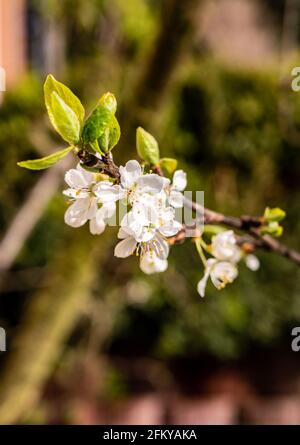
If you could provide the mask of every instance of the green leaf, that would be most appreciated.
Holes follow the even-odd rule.
[[[115,116],[114,115],[109,125],[104,131],[98,140],[101,151],[105,152],[109,152],[118,142],[120,138],[121,133],[119,124]]]
[[[266,235],[265,234],[271,235],[275,237],[279,237],[282,235],[283,231],[283,227],[278,224],[278,222],[274,221],[276,222],[272,222],[267,226],[262,227],[260,231],[262,235]]]
[[[98,140],[96,140],[94,141],[89,143],[91,148],[96,152],[101,153],[99,154],[103,155],[103,153],[100,148],[98,142]]]
[[[176,170],[177,166],[178,163],[176,159],[170,158],[161,158],[159,162],[160,167],[161,167],[164,172],[165,173],[170,175]]]
[[[55,123],[53,123],[52,100],[51,96],[53,92],[56,92],[57,94],[64,102],[69,108],[71,108],[76,115],[80,123],[80,127],[82,127],[85,113],[84,108],[80,101],[77,97],[70,89],[60,82],[57,81],[52,75],[48,75],[45,82],[44,87],[45,102],[48,113],[51,121],[55,128]]]
[[[45,157],[34,160],[30,160],[18,162],[17,164],[18,166],[32,170],[40,170],[45,169],[53,165],[58,161],[65,157],[68,153],[74,149],[74,148],[75,147],[71,146],[56,152],[52,154]]]
[[[114,95],[110,93],[105,93],[100,99],[97,106],[88,118],[84,126],[82,134],[82,139],[85,144],[92,143],[96,140],[100,138],[106,129],[110,126],[117,108],[117,103]]]
[[[103,106],[104,108],[110,111],[113,115],[116,113],[117,107],[117,102],[115,97],[112,93],[108,92],[103,95],[102,96],[99,101],[99,105]]]
[[[153,165],[157,165],[159,161],[159,149],[158,144],[155,138],[149,133],[145,131],[141,126],[137,128],[136,136],[137,152],[141,159]]]
[[[278,222],[285,218],[286,214],[286,212],[280,208],[271,208],[267,207],[265,210],[264,215],[265,220],[266,220],[269,222]]]
[[[58,133],[62,136],[62,138],[71,144],[75,144],[78,143],[80,136],[80,124],[79,120],[77,116],[74,112],[60,97],[55,91],[51,95],[51,106],[53,122],[54,127]]]

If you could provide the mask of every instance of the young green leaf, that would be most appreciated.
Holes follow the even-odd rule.
[[[275,237],[279,237],[282,235],[283,231],[283,227],[279,225],[277,221],[273,221],[275,222],[270,222],[269,225],[265,226],[262,227],[260,231],[262,235],[266,235],[265,234],[271,235]]]
[[[109,125],[104,131],[98,140],[101,151],[105,152],[109,152],[118,142],[120,138],[121,133],[119,124],[115,116],[114,115]]]
[[[268,206],[265,210],[264,215],[265,220],[266,220],[269,222],[278,222],[285,218],[286,215],[285,211],[280,208],[269,208]]]
[[[176,159],[170,158],[161,158],[159,162],[159,165],[165,173],[170,175],[176,170],[177,166],[178,163]]]
[[[75,144],[79,141],[80,135],[80,124],[79,120],[77,116],[74,112],[60,97],[55,91],[51,95],[51,103],[52,121],[53,125],[56,130],[62,137],[65,140],[71,144]]]
[[[74,148],[75,147],[71,146],[56,152],[52,154],[45,157],[33,160],[22,161],[17,163],[18,166],[32,170],[40,170],[45,169],[53,165],[61,159],[65,157],[68,153],[74,149]]]
[[[117,103],[114,95],[110,93],[105,93],[100,99],[97,106],[88,118],[84,126],[82,134],[82,139],[85,144],[92,143],[96,140],[100,138],[104,132],[110,125],[116,111]]]
[[[56,125],[53,123],[52,100],[51,96],[53,92],[56,92],[69,108],[71,108],[76,115],[80,123],[80,127],[82,127],[84,119],[85,112],[83,106],[80,101],[77,97],[70,89],[60,82],[55,79],[52,75],[48,75],[45,82],[44,87],[45,103],[51,121],[54,126]]]
[[[141,159],[147,162],[152,165],[157,165],[159,161],[159,149],[158,144],[155,138],[149,133],[145,131],[142,127],[137,127],[136,138],[137,152]]]

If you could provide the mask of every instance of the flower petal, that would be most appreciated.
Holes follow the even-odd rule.
[[[172,183],[174,188],[178,191],[182,191],[186,188],[187,184],[187,177],[186,173],[182,170],[177,170],[176,172],[175,170],[173,177],[173,181]]]
[[[132,235],[126,231],[125,228],[121,227],[119,228],[121,229],[119,229],[117,237],[120,239],[124,239]]]
[[[216,262],[216,260],[214,259],[207,260],[203,278],[199,281],[197,286],[197,290],[201,297],[204,297],[205,295],[205,291],[207,283],[209,277],[213,266]]]
[[[141,188],[143,193],[159,193],[163,188],[165,183],[164,178],[156,174],[148,174],[141,176],[137,181],[138,186]]]
[[[156,229],[153,227],[146,227],[144,228],[143,228],[142,232],[137,241],[140,242],[149,242],[155,235]]]
[[[104,204],[103,204],[101,208],[97,210],[96,214],[96,218],[100,220],[103,220],[111,218],[114,214],[116,210],[116,206],[115,202],[108,202]]]
[[[169,197],[169,203],[172,207],[177,208],[181,208],[183,207],[184,197],[182,193],[178,191],[174,190],[172,190]]]
[[[86,180],[86,179],[82,173],[83,172],[76,170],[78,169],[71,169],[66,172],[65,177],[65,181],[69,186],[70,187],[76,189],[84,188],[88,188],[90,184],[90,182]]]
[[[69,188],[65,190],[64,189],[63,194],[66,196],[75,199],[79,199],[88,197],[90,193],[89,192],[88,190],[80,189]]]
[[[88,184],[90,184],[94,182],[95,180],[95,174],[91,172],[88,171],[82,167],[80,163],[78,163],[76,168],[81,174],[87,183]]]
[[[87,219],[91,219],[95,217],[97,212],[98,208],[97,198],[93,197],[94,198],[89,198],[89,202],[87,212]]]
[[[103,203],[108,202],[114,202],[120,199],[122,196],[120,188],[118,185],[114,185],[111,183],[107,181],[102,181],[95,185],[94,189],[93,190],[96,195]]]
[[[254,255],[253,254],[249,254],[245,256],[245,261],[246,265],[249,269],[253,271],[257,271],[258,270],[260,266],[260,262],[258,258]]]
[[[89,203],[89,198],[85,199],[81,199],[74,202],[66,211],[64,217],[65,223],[72,227],[76,228],[81,226],[84,225],[88,218],[87,219],[87,214]]]
[[[226,261],[222,261],[220,262],[216,262],[216,263],[212,268],[210,273],[212,282],[217,289],[221,289],[225,287],[227,283],[232,283],[237,276],[238,274],[238,270],[235,264]]]
[[[90,220],[89,226],[91,234],[95,235],[99,235],[102,234],[105,229],[106,225],[104,221],[100,219],[98,219],[94,218]]]
[[[153,241],[152,243],[153,247],[153,251],[154,250],[157,257],[161,259],[167,259],[167,258],[169,254],[169,246],[165,239],[162,237],[158,235],[157,235]]]
[[[134,251],[137,245],[137,243],[133,237],[128,237],[119,242],[116,246],[114,251],[114,255],[117,257],[121,258],[125,258],[133,254]]]
[[[168,261],[165,259],[160,259],[153,253],[148,252],[140,256],[140,267],[142,271],[146,274],[150,274],[164,272],[168,267]]]
[[[133,185],[141,175],[142,174],[142,170],[140,164],[135,160],[131,160],[126,163],[125,167],[121,166],[120,165],[119,170],[121,178],[121,183],[123,187],[127,188]]]
[[[170,237],[176,235],[182,227],[182,225],[177,221],[174,220],[160,227],[159,230],[162,235],[166,237]]]
[[[213,237],[211,246],[212,250],[212,255],[216,257],[219,261],[228,261],[236,263],[241,259],[241,249],[237,245],[235,236],[233,230],[229,230],[219,233]]]

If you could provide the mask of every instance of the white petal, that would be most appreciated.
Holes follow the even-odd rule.
[[[83,174],[79,171],[75,169],[70,169],[72,170],[67,171],[65,175],[65,180],[69,187],[77,189],[89,187],[90,183],[86,180]]]
[[[63,194],[66,196],[75,199],[85,198],[89,196],[90,194],[88,190],[80,189],[69,188],[65,190],[64,189]]]
[[[78,163],[76,169],[80,172],[87,183],[88,184],[90,184],[95,181],[95,174],[91,172],[88,171],[82,167],[80,163]]]
[[[138,186],[141,188],[143,193],[159,193],[163,188],[165,183],[164,178],[156,174],[148,174],[141,176],[137,181]]]
[[[95,235],[99,235],[102,234],[105,229],[105,225],[106,226],[104,221],[99,219],[94,218],[90,220],[89,226],[91,234]]]
[[[108,202],[114,202],[121,198],[120,188],[118,185],[114,185],[111,183],[107,181],[100,181],[93,189],[93,190],[96,195],[103,203]]]
[[[146,226],[150,224],[150,223],[155,224],[159,223],[158,222],[158,214],[156,209],[154,205],[149,204],[149,205],[145,204],[147,205],[142,204],[138,201],[137,203],[133,205],[132,211],[132,215],[133,219],[141,224],[141,225]]]
[[[144,228],[143,228],[142,232],[138,239],[139,242],[148,242],[153,239],[154,235],[155,237],[156,229],[153,227],[146,227]]]
[[[258,270],[260,266],[260,262],[258,258],[254,255],[253,254],[249,254],[245,256],[245,261],[248,268],[253,271],[257,271]]]
[[[96,214],[96,218],[100,220],[108,219],[113,216],[116,210],[116,206],[115,202],[108,202],[104,204],[103,204],[101,208],[97,210]]]
[[[125,258],[133,254],[134,251],[137,245],[137,243],[133,237],[128,237],[119,242],[116,246],[114,251],[114,255],[117,257],[121,258]]]
[[[121,178],[121,183],[123,187],[127,188],[133,185],[141,175],[142,174],[142,170],[140,164],[135,160],[131,160],[126,163],[125,167],[121,166],[120,165],[119,170]]]
[[[225,261],[238,262],[241,257],[241,249],[237,245],[235,236],[233,230],[229,230],[220,233],[213,237],[212,242],[211,249],[212,247],[212,253],[217,259],[221,261]]]
[[[143,225],[140,221],[135,218],[132,211],[130,211],[126,214],[125,214],[121,222],[121,226],[137,240],[141,235],[144,226]]]
[[[154,250],[158,258],[159,257],[161,259],[167,259],[167,258],[169,254],[169,246],[165,239],[158,235],[157,235],[151,244],[152,244]]]
[[[169,197],[169,204],[175,208],[181,208],[183,207],[184,197],[182,193],[178,191],[172,190]]]
[[[74,202],[66,211],[64,217],[65,223],[72,227],[79,227],[83,225],[84,225],[88,218],[87,217],[87,211],[89,203],[89,198],[87,199],[81,199]]]
[[[217,289],[221,289],[225,287],[227,283],[232,283],[237,276],[238,275],[238,271],[237,267],[233,264],[229,262],[225,261],[220,261],[222,262],[218,262],[212,267],[211,272],[211,278],[212,282]]]
[[[165,225],[160,227],[159,230],[162,235],[166,237],[170,237],[176,235],[182,227],[182,225],[178,222],[174,220],[174,221],[171,222]]]
[[[87,213],[87,219],[91,219],[95,217],[98,209],[98,205],[97,200],[94,196],[93,198],[89,198],[89,203]]]
[[[212,267],[216,262],[216,260],[212,259],[207,260],[203,278],[199,281],[197,286],[197,290],[201,297],[204,297],[205,295],[205,291],[208,279],[210,275]]]
[[[146,274],[150,274],[163,272],[167,269],[168,265],[168,261],[164,259],[165,260],[163,260],[159,258],[153,253],[148,252],[140,256],[140,267],[142,271]]]
[[[119,229],[117,237],[120,239],[124,239],[129,237],[130,236],[132,235],[126,231],[125,228],[121,227],[119,228],[121,229]]]
[[[187,184],[187,177],[186,173],[182,170],[177,170],[176,172],[175,170],[173,177],[173,181],[172,183],[174,188],[178,191],[182,191],[186,188]]]
[[[163,177],[163,187],[164,189],[170,186],[171,181],[170,180],[170,179]]]

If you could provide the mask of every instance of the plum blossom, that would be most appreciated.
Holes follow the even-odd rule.
[[[160,194],[153,197],[143,195],[140,200],[134,204],[132,208],[123,218],[121,222],[121,227],[127,228],[134,233],[136,240],[140,240],[140,235],[145,236],[146,232],[148,237],[153,237],[157,231],[163,236],[168,237],[175,235],[182,227],[180,223],[175,220],[174,208],[165,205],[166,200],[167,199]]]
[[[156,174],[144,174],[141,165],[135,160],[131,160],[126,163],[125,167],[120,166],[119,170],[120,174],[120,186],[119,188],[120,198],[126,198],[131,205],[138,201],[142,195],[146,194],[151,195],[156,194],[162,191],[166,183],[166,179]]]
[[[212,282],[217,289],[223,289],[228,283],[232,283],[238,275],[237,263],[245,256],[245,262],[248,268],[254,271],[258,270],[260,264],[258,259],[254,254],[245,255],[241,248],[237,245],[236,238],[232,230],[228,230],[219,233],[212,238],[212,242],[210,248],[210,252],[214,258],[208,259],[205,266],[205,270],[203,278],[198,283],[197,289],[201,297],[204,297],[206,285],[209,277],[210,277]]]
[[[236,264],[240,260],[241,256],[241,250],[237,244],[235,236],[233,230],[224,231],[219,233],[212,238],[211,251],[212,254],[216,259],[224,261],[230,261]]]
[[[80,227],[89,221],[90,230],[92,234],[100,234],[105,230],[106,222],[114,213],[116,208],[115,200],[107,200],[101,201],[101,193],[97,192],[96,174],[84,170],[79,163],[75,169],[70,169],[65,176],[65,180],[69,187],[69,188],[63,191],[64,195],[70,198],[72,202],[65,213],[64,219],[67,224],[75,228]],[[107,187],[111,184],[107,182]]]
[[[208,278],[210,277],[213,284],[218,290],[223,289],[228,283],[232,283],[238,275],[238,270],[235,264],[228,261],[219,261],[213,258],[207,259],[207,261],[203,278],[198,282],[197,289],[201,297],[204,297],[205,293],[205,289],[207,284]]]
[[[122,240],[115,247],[114,255],[119,258],[125,258],[135,253],[140,257],[140,268],[144,273],[149,274],[160,272],[164,272],[168,266],[167,258],[169,253],[169,247],[167,242],[160,234],[156,234],[148,240],[147,232],[140,236],[140,241],[137,241],[134,234],[128,228],[126,229],[121,227],[118,234],[118,238]]]

